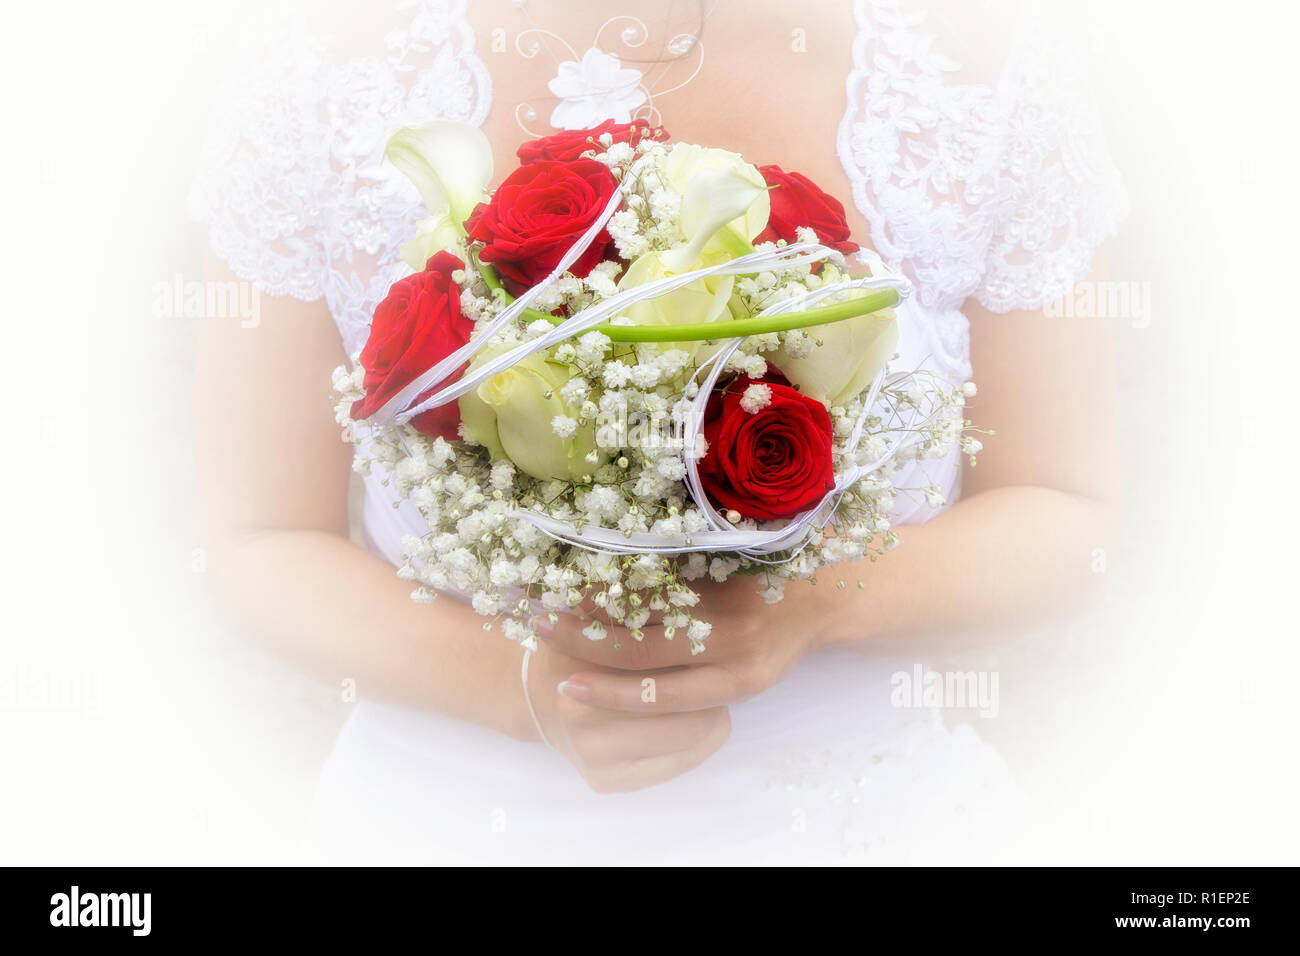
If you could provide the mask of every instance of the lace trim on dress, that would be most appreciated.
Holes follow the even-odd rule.
[[[991,312],[1041,308],[1044,304],[1069,293],[1074,284],[1090,272],[1096,249],[1115,231],[1128,210],[1127,196],[1108,150],[1097,105],[1092,96],[1083,54],[1075,39],[1064,40],[1039,23],[1030,20],[1023,26],[1019,55],[1010,62],[1003,79],[1008,108],[1002,124],[1003,149],[994,193],[1006,201],[989,206],[992,231],[984,278],[973,294]]]
[[[889,266],[904,271],[918,286],[918,316],[927,326],[935,350],[952,369],[965,364],[968,333],[961,307],[972,295],[993,311],[1036,308],[1065,292],[1088,271],[1095,248],[1114,228],[1125,208],[1122,186],[1105,148],[1095,107],[1088,97],[1076,45],[1024,15],[995,85],[965,81],[962,64],[942,52],[924,11],[897,0],[855,0],[858,33],[853,45],[853,67],[847,82],[848,105],[838,132],[837,148],[857,205],[870,224],[873,243]]]
[[[313,30],[305,7],[292,7],[259,32],[270,41],[251,52],[217,93],[217,107],[188,204],[190,215],[208,225],[212,248],[240,278],[255,282],[266,295],[289,295],[309,302],[324,297],[337,323],[348,355],[362,348],[373,311],[392,283],[407,271],[395,252],[411,235],[420,210],[417,192],[382,158],[385,143],[395,128],[441,118],[482,125],[491,103],[491,80],[474,49],[474,34],[465,17],[465,0],[410,0],[399,5],[407,23],[385,35],[383,55],[337,58],[331,41]]]

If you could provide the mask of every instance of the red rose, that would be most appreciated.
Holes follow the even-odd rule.
[[[745,518],[768,520],[792,517],[816,504],[834,485],[832,457],[832,426],[829,413],[821,403],[796,391],[778,371],[770,367],[765,378],[756,381],[742,374],[712,395],[706,407],[704,432],[709,448],[700,466],[700,476],[706,492],[719,508],[736,510]],[[742,407],[742,396],[752,383],[770,388],[770,403],[753,413]]]
[[[850,231],[842,204],[802,174],[785,172],[776,164],[758,167],[767,184],[774,187],[769,193],[771,209],[767,227],[757,238],[756,242],[774,241],[781,239],[791,242],[797,241],[796,228],[801,227],[812,228],[822,243],[846,255],[856,252],[860,246],[850,240]]]
[[[590,141],[606,133],[610,134],[614,143],[626,143],[635,148],[643,138],[667,139],[668,135],[662,127],[651,127],[647,121],[639,119],[628,123],[617,123],[611,119],[591,129],[567,131],[523,143],[517,150],[518,159],[525,164],[543,160],[566,161],[580,158],[582,153],[597,148]]]
[[[364,397],[352,405],[351,417],[359,421],[371,416],[410,382],[469,341],[475,325],[460,312],[460,291],[451,278],[452,271],[465,268],[462,260],[443,250],[429,260],[424,271],[397,281],[375,311],[368,340],[361,354],[361,365],[365,368]],[[458,404],[453,402],[424,412],[412,419],[413,427],[431,437],[456,438],[459,419]]]
[[[480,256],[483,261],[495,264],[508,290],[517,295],[546,277],[569,249],[601,214],[619,186],[608,168],[592,159],[562,162],[545,160],[520,167],[503,182],[490,201],[477,207],[466,224],[470,239],[485,244]],[[585,277],[605,256],[611,240],[604,230],[570,269],[577,277]]]

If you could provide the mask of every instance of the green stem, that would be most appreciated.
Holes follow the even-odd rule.
[[[888,308],[899,303],[898,290],[888,288],[873,291],[864,296],[820,308],[771,316],[762,316],[709,323],[674,325],[600,325],[591,330],[601,332],[616,342],[669,342],[729,339],[829,324]]]
[[[832,305],[804,311],[708,323],[672,325],[621,325],[601,324],[587,331],[598,331],[617,342],[661,342],[700,341],[750,336],[834,323],[894,306],[899,302],[899,295],[896,289],[887,288],[870,292],[866,295]],[[476,264],[486,284],[494,291],[499,290],[508,304],[514,299],[503,287],[493,267],[476,260]],[[526,308],[523,316],[530,322],[543,319],[558,326],[565,318]]]
[[[484,263],[475,256],[474,260],[480,274],[484,281],[493,292],[499,291],[507,304],[513,303],[514,298],[503,286],[495,269],[490,264]],[[542,318],[554,324],[564,321],[561,317],[555,316],[529,308],[525,308],[523,315],[529,323]]]

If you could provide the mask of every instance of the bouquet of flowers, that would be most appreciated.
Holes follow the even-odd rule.
[[[979,450],[962,408],[974,385],[888,367],[898,340],[894,306],[910,291],[907,281],[880,268],[852,273],[845,256],[855,253],[841,204],[805,177],[774,166],[755,167],[731,151],[669,141],[663,129],[637,121],[560,134],[522,145],[519,166],[491,194],[492,152],[478,128],[444,121],[396,132],[386,155],[419,188],[429,213],[401,254],[415,272],[396,282],[375,312],[368,342],[353,363],[334,372],[338,420],[357,447],[354,463],[415,504],[428,527],[404,538],[401,577],[414,582],[413,599],[431,602],[440,590],[457,590],[510,638],[534,649],[541,618],[570,612],[591,619],[583,633],[599,641],[615,621],[639,640],[652,617],[700,652],[710,631],[690,582],[749,574],[766,601],[780,601],[785,584],[837,563],[871,558],[898,545],[889,518],[896,494],[938,490],[896,488],[892,477],[910,459]]]

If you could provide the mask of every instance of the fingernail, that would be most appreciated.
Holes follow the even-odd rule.
[[[557,693],[579,701],[587,701],[590,696],[590,690],[588,686],[582,682],[571,679],[560,682],[557,686]]]

